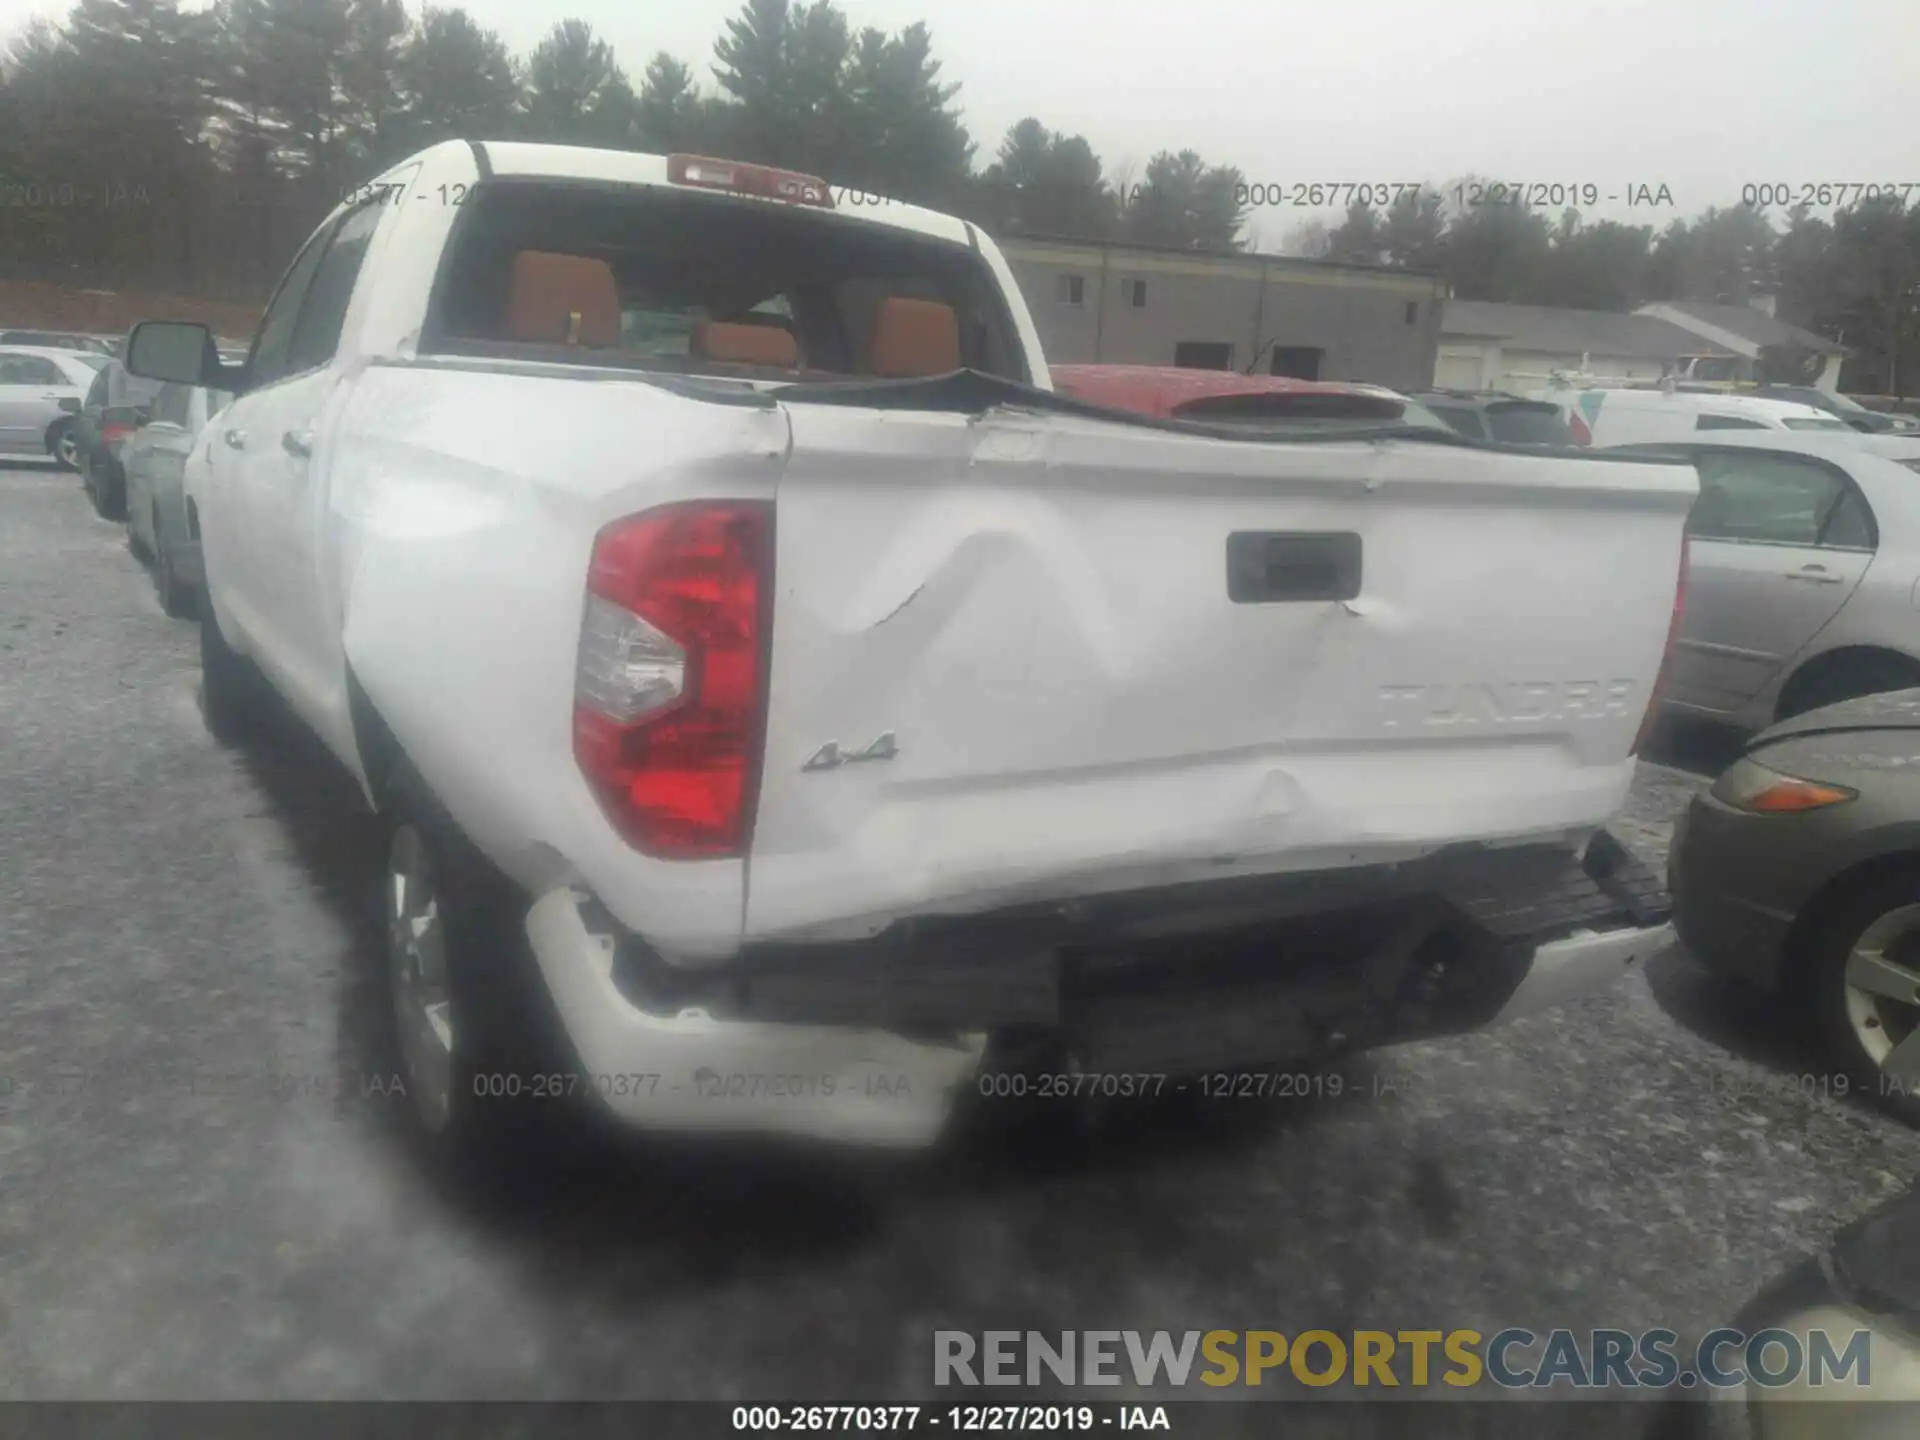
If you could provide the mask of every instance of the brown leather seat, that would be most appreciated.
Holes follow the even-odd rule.
[[[617,345],[621,331],[621,312],[615,276],[606,262],[590,257],[526,250],[515,255],[506,317],[510,339],[523,342],[607,347]]]
[[[696,323],[689,341],[690,356],[696,359],[790,369],[798,369],[798,347],[794,336],[783,327],[736,324],[704,320]]]
[[[873,375],[886,378],[911,378],[944,374],[960,368],[961,360],[956,313],[951,307],[934,302],[898,297],[883,300],[876,311],[869,351],[869,370]]]

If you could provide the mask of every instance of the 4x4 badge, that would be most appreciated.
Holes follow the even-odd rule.
[[[884,733],[863,749],[849,751],[841,749],[837,742],[828,742],[813,754],[803,766],[803,771],[809,772],[836,769],[848,764],[861,762],[891,760],[897,755],[898,749],[894,733],[890,731]]]

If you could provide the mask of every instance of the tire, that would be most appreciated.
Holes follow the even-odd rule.
[[[153,554],[147,542],[142,538],[134,521],[133,507],[127,506],[125,516],[128,550],[138,559],[144,562],[153,559]],[[153,532],[157,535],[157,526]],[[150,511],[149,520],[153,519]]]
[[[85,473],[85,485],[96,514],[102,519],[119,520],[125,518],[124,489],[115,485],[111,472],[111,461],[104,475],[98,461],[88,463]]]
[[[193,592],[181,583],[174,571],[170,550],[159,527],[157,514],[154,518],[154,563],[156,587],[164,612],[172,618],[186,618],[191,614],[193,605]]]
[[[499,1178],[508,1159],[521,1157],[529,1144],[561,1133],[556,1121],[575,1109],[564,1098],[577,1088],[555,1084],[556,1077],[575,1075],[523,927],[530,900],[475,848],[405,765],[387,788],[382,810],[387,859],[381,876],[385,945],[382,969],[392,1059],[402,1094],[408,1132],[430,1167],[453,1176]]]
[[[259,732],[266,716],[269,700],[265,679],[251,662],[233,650],[224,639],[211,603],[201,605],[199,632],[202,673],[202,707],[208,730],[223,744],[236,744]]]
[[[50,428],[47,437],[48,453],[63,470],[74,471],[79,469],[79,458],[77,438],[71,422],[60,422]]]
[[[126,517],[125,477],[122,473],[116,480],[114,463],[110,461],[104,478],[96,484],[97,507],[101,517],[113,521],[123,521]]]
[[[1920,1060],[1897,1079],[1886,1072],[1885,1062],[1908,1036],[1920,1051],[1920,864],[1895,872],[1881,872],[1843,893],[1820,917],[1820,927],[1806,945],[1803,988],[1827,1056],[1856,1092],[1913,1122],[1920,1122]],[[1900,978],[1902,971],[1911,976],[1911,986]]]
[[[1920,685],[1920,666],[1900,656],[1879,652],[1868,652],[1819,670],[1806,680],[1790,683],[1777,708],[1777,720],[1786,720],[1823,706],[1874,694]]]

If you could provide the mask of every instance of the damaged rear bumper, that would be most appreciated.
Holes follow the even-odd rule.
[[[528,937],[579,1060],[585,1083],[618,1118],[645,1129],[701,1133],[778,1133],[823,1140],[910,1148],[932,1143],[952,1110],[956,1089],[975,1074],[986,1037],[958,1035],[933,1044],[874,1029],[718,1018],[703,1006],[642,1007],[623,995],[613,976],[619,941],[587,927],[592,903],[579,891],[556,888],[536,902],[527,920]]]
[[[713,1132],[748,1131],[890,1146],[930,1144],[985,1061],[989,1039],[1089,1073],[1187,1075],[1236,1067],[1331,1060],[1342,1053],[1499,1023],[1554,1006],[1610,982],[1672,943],[1671,904],[1658,877],[1603,831],[1579,855],[1563,846],[1457,847],[1409,864],[1233,881],[898,924],[874,940],[832,945],[756,945],[720,969],[684,970],[665,961],[580,890],[558,888],[538,900],[527,921],[534,950],[590,1085],[620,1118],[643,1128]]]

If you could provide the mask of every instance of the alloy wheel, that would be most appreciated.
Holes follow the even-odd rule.
[[[1920,903],[1886,910],[1861,933],[1848,956],[1845,973],[1845,1001],[1848,1019],[1860,1047],[1882,1076],[1884,1085],[1909,1095],[1920,1095]]]

